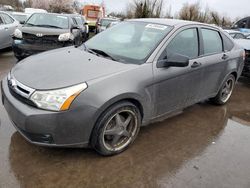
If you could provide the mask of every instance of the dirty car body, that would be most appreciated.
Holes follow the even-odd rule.
[[[139,109],[141,116],[141,125],[143,126],[168,116],[198,102],[216,96],[227,76],[233,75],[236,81],[240,75],[243,67],[243,50],[228,36],[221,30],[215,27],[198,23],[177,20],[155,19],[141,19],[123,22],[109,29],[92,38],[79,48],[70,47],[51,51],[27,58],[12,69],[9,75],[2,80],[2,100],[11,120],[18,131],[29,141],[35,144],[46,146],[75,147],[84,147],[89,146],[95,126],[104,112],[113,105],[123,101],[128,101]],[[66,89],[73,86],[79,86],[83,88],[74,99],[67,110],[60,110],[48,103],[36,103],[44,93],[60,89]],[[176,56],[180,57],[170,65],[165,65],[166,59],[170,59]],[[218,37],[219,45],[214,52],[214,36]],[[111,46],[109,52],[106,47],[112,39],[117,46]],[[185,64],[179,65],[178,60],[187,59]],[[135,30],[134,36],[126,30]],[[193,35],[197,41],[190,43]],[[117,50],[120,45],[128,47]],[[209,41],[213,46],[204,44]],[[103,43],[96,45],[101,39]],[[153,47],[151,41],[156,41]],[[99,51],[92,48],[99,47]],[[106,53],[100,51],[107,49]],[[40,92],[39,97],[36,92]]]

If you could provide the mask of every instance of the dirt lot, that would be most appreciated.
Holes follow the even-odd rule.
[[[214,106],[208,103],[203,103],[195,105],[185,110],[182,114],[159,123],[153,124],[142,129],[135,143],[126,151],[118,156],[110,157],[103,157],[98,155],[93,151],[89,149],[62,149],[44,148],[29,144],[15,130],[11,124],[2,105],[0,105],[0,116],[1,120],[0,133],[0,188],[11,187],[25,187],[29,188],[40,187],[89,187],[93,188],[98,187],[166,187],[183,188],[188,187],[192,188],[211,187],[241,187],[250,188],[250,161],[250,79],[241,79],[237,84],[231,100],[226,106]],[[11,51],[0,51],[0,80],[4,77],[16,61]]]

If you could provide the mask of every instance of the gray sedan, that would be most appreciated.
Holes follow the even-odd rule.
[[[15,30],[18,26],[20,26],[19,22],[12,17],[12,16],[7,13],[0,11],[0,49],[6,48],[11,46],[12,44],[12,36]]]
[[[232,39],[229,35],[219,28],[199,23],[178,20],[156,19],[140,19],[126,21],[110,28],[87,41],[84,45],[77,48],[69,47],[46,52],[23,60],[13,68],[7,77],[2,80],[2,101],[15,127],[29,142],[43,146],[72,147],[85,147],[90,146],[103,155],[111,155],[120,153],[133,143],[141,127],[170,116],[177,114],[187,107],[201,101],[209,99],[215,104],[223,105],[228,101],[232,93],[235,83],[242,71],[245,53]]]

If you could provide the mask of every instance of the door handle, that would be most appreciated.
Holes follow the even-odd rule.
[[[3,28],[6,30],[8,30],[8,27]]]
[[[222,59],[225,60],[229,58],[229,56],[225,54],[223,54]]]
[[[202,65],[201,63],[195,62],[191,65],[191,68],[196,68]]]

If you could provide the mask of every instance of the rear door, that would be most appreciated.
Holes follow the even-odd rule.
[[[14,32],[18,25],[13,18],[12,18],[8,15],[4,13],[1,13],[1,16],[4,22],[5,22],[4,29],[4,33],[5,31],[4,35],[5,37],[4,42],[6,45],[7,46],[11,46],[12,42],[12,36]]]
[[[199,29],[199,30],[201,38],[202,58],[200,60],[202,64],[202,82],[201,82],[203,87],[201,89],[199,98],[204,99],[206,99],[218,93],[218,87],[221,83],[225,76],[223,73],[226,71],[227,65],[228,60],[230,55],[230,52],[224,52],[223,49],[223,42],[222,37],[219,31],[215,29],[203,27]]]
[[[8,35],[7,26],[4,21],[2,15],[2,13],[0,13],[0,49],[4,48],[8,46]]]

